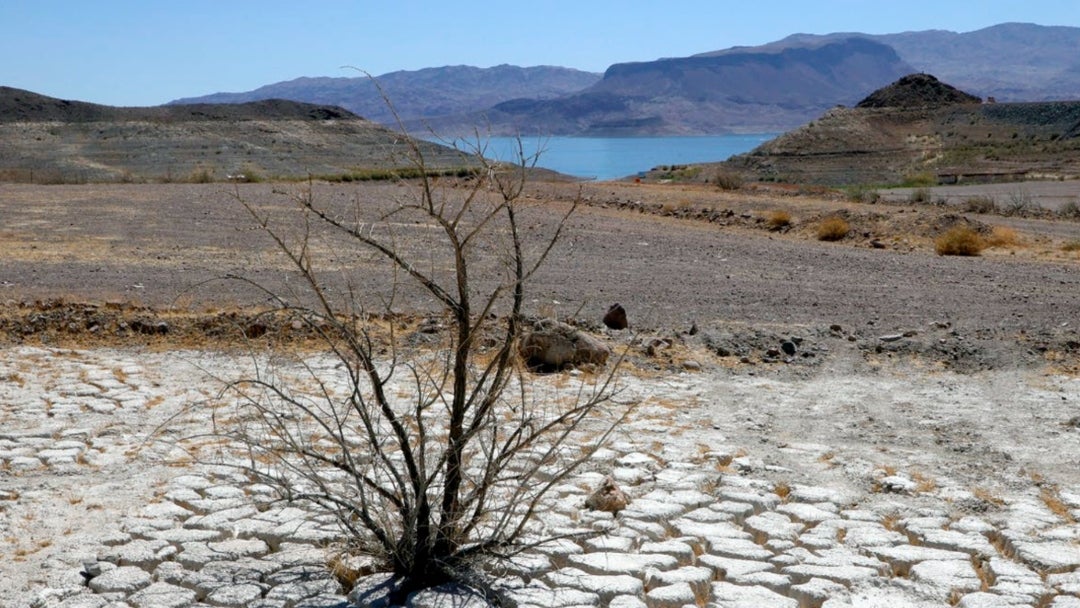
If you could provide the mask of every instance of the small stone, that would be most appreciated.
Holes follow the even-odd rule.
[[[83,576],[88,579],[91,579],[101,575],[103,571],[101,563],[96,560],[83,561]]]
[[[603,481],[600,487],[589,496],[585,501],[585,505],[588,509],[612,513],[614,515],[627,508],[630,501],[629,497],[620,489],[612,477],[608,476]]]
[[[613,330],[621,330],[628,328],[628,322],[625,309],[619,304],[615,302],[608,310],[603,319],[604,325]]]

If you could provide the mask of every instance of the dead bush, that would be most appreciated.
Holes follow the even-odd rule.
[[[850,230],[850,226],[846,220],[838,216],[832,216],[822,220],[819,225],[817,231],[817,239],[823,241],[837,241],[846,237]]]
[[[744,184],[744,180],[742,176],[737,173],[729,171],[718,171],[713,178],[714,183],[722,190],[727,191],[735,191],[741,189]]]
[[[790,226],[792,222],[792,216],[787,210],[775,210],[770,212],[766,220],[769,227],[774,230],[778,230],[782,228]]]
[[[978,256],[986,245],[983,239],[972,229],[966,226],[955,226],[935,239],[935,250],[938,255],[961,256]]]
[[[986,247],[1007,248],[1016,247],[1022,245],[1022,240],[1016,230],[1005,226],[995,226],[992,230],[991,235],[985,240]]]
[[[983,214],[990,214],[998,211],[997,203],[992,196],[973,196],[965,200],[963,208],[964,212]]]
[[[914,203],[928,203],[932,201],[932,192],[929,188],[921,187],[913,190],[909,196],[909,202]]]
[[[236,279],[263,290],[283,315],[319,336],[326,347],[318,357],[307,351],[276,353],[247,377],[228,380],[223,393],[234,412],[215,420],[215,433],[231,446],[221,462],[270,487],[279,500],[306,505],[339,524],[341,554],[372,556],[377,568],[395,574],[399,583],[390,600],[402,603],[411,591],[454,581],[468,585],[490,597],[497,592],[485,583],[484,568],[551,538],[532,525],[548,493],[591,457],[630,410],[626,403],[609,412],[613,375],[600,373],[580,377],[577,388],[554,394],[538,387],[518,358],[518,345],[527,331],[523,308],[530,279],[555,247],[577,203],[551,226],[523,220],[525,181],[536,159],[520,152],[518,165],[492,164],[477,152],[473,159],[483,169],[467,187],[440,187],[430,175],[419,145],[408,140],[418,178],[400,183],[404,194],[381,212],[360,204],[345,209],[317,199],[310,185],[291,196],[292,214],[280,213],[281,206],[234,196],[298,274],[288,294],[277,294],[241,277]],[[387,330],[379,322],[402,313],[397,295],[408,288],[425,294],[425,304],[438,311],[439,341],[420,350],[399,330]],[[324,271],[328,251],[348,251],[382,261],[390,296],[363,293],[346,276]],[[406,248],[399,226],[430,225],[419,248]],[[497,261],[484,289],[472,278]],[[348,585],[354,574],[338,569],[337,579]]]

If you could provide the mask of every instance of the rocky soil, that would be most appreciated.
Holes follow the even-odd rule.
[[[613,346],[629,347],[624,396],[640,405],[614,441],[554,495],[539,521],[548,533],[590,533],[534,551],[499,576],[506,595],[523,606],[1079,606],[1080,602],[1080,404],[1077,258],[1061,246],[1078,238],[1076,222],[1032,219],[1021,227],[1022,243],[988,250],[976,259],[934,256],[934,232],[958,217],[990,227],[1013,219],[910,204],[859,205],[825,195],[793,196],[777,191],[724,193],[697,187],[590,184],[579,189],[584,203],[531,292],[530,313],[571,319]],[[0,340],[0,607],[344,606],[378,593],[378,580],[366,579],[350,595],[325,565],[338,531],[302,506],[268,502],[266,489],[213,464],[211,445],[195,459],[178,442],[203,430],[222,379],[246,373],[250,352],[237,346],[312,348],[309,339],[256,314],[266,297],[220,277],[232,273],[285,289],[291,275],[234,198],[258,201],[283,218],[295,185],[220,185],[0,187],[5,262],[0,272]],[[318,186],[314,194],[334,204],[373,210],[409,193],[408,186]],[[368,291],[387,290],[371,260],[320,240],[322,258]],[[579,191],[564,184],[539,184],[530,191],[528,218],[538,233]],[[585,497],[610,474],[633,501],[618,517],[585,509]],[[813,237],[817,219],[844,212],[855,228],[839,243],[821,243]],[[426,322],[427,308],[404,289],[402,325],[408,334]],[[604,330],[598,319],[617,300],[627,309],[632,331]],[[398,226],[404,250],[424,253],[423,225]],[[538,387],[572,391],[580,375],[535,376]],[[768,217],[778,209],[794,216],[787,229],[772,229]],[[414,606],[433,606],[447,595],[414,597]]]

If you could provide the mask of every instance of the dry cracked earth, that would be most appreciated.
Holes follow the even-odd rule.
[[[905,205],[861,206],[826,197],[588,183],[580,209],[532,290],[531,312],[576,318],[608,343],[632,353],[621,374],[622,398],[638,404],[631,418],[577,475],[555,489],[537,523],[537,533],[573,537],[534,549],[497,573],[505,595],[519,606],[605,606],[609,607],[1080,606],[1080,416],[1078,259],[1061,245],[1080,238],[1076,222],[973,216],[973,222],[1007,222],[1021,233],[1021,241],[972,259],[934,256],[926,229],[954,211]],[[175,310],[192,309],[208,315],[260,305],[259,294],[218,278],[230,272],[287,288],[290,274],[225,186],[0,186],[4,338],[0,368],[0,607],[317,607],[367,605],[380,591],[377,578],[345,590],[325,565],[339,531],[304,505],[271,502],[267,488],[179,448],[179,441],[203,431],[222,379],[249,373],[250,353],[180,326]],[[577,187],[539,184],[530,193],[529,217],[540,234]],[[409,191],[399,186],[316,187],[326,200],[377,206]],[[371,277],[371,260],[326,243],[327,262],[373,293],[387,286]],[[585,496],[610,474],[632,499],[618,517],[584,508]],[[858,228],[841,243],[820,243],[810,236],[815,219],[842,211]],[[280,213],[294,185],[258,185],[238,191]],[[416,594],[412,606],[481,606],[480,600],[449,591]],[[628,308],[634,332],[605,330],[596,320],[616,300]],[[532,378],[544,391],[570,391],[589,376],[567,373]],[[796,220],[789,231],[769,231],[763,224],[768,211],[788,208]],[[403,248],[422,253],[425,225],[401,226]],[[87,305],[57,306],[56,297]]]

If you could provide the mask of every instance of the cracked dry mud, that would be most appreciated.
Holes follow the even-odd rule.
[[[648,191],[597,184],[587,193],[597,205],[583,210],[534,291],[534,307],[598,317],[613,299],[627,305],[633,323],[651,328],[622,377],[628,395],[642,403],[609,446],[552,495],[538,523],[548,533],[598,532],[531,552],[500,575],[510,597],[523,606],[758,606],[839,608],[845,606],[1080,606],[1080,381],[1074,371],[1079,276],[1074,259],[1028,249],[971,259],[939,258],[925,251],[824,244],[746,228],[641,216],[607,205]],[[249,357],[196,342],[130,336],[112,341],[60,332],[15,336],[0,352],[0,607],[347,606],[350,597],[326,571],[327,545],[336,529],[298,505],[267,504],[267,490],[212,464],[192,462],[173,442],[205,428],[205,416],[192,415],[221,388],[207,372],[223,378],[243,374]],[[7,306],[62,294],[77,300],[137,299],[160,307],[194,282],[235,270],[273,281],[279,272],[264,243],[223,207],[230,202],[219,186],[3,188],[7,261],[0,277]],[[633,501],[617,518],[583,509],[586,495],[611,474]],[[244,292],[211,285],[185,301],[191,305],[251,304]],[[717,202],[750,213],[780,202],[750,198]],[[535,383],[554,391],[573,389],[563,376],[539,376]],[[666,190],[664,197],[713,197],[706,191]],[[415,597],[416,606],[446,605],[447,596]],[[1054,239],[1075,232],[1075,224],[1055,224]],[[804,208],[832,208],[829,200],[803,200]],[[267,197],[275,186],[258,185],[247,194]],[[632,340],[618,332],[607,332],[609,343]],[[535,201],[564,197],[540,190]],[[684,332],[695,321],[701,333]]]
[[[810,380],[708,366],[702,373],[625,373],[624,396],[642,404],[609,446],[552,495],[538,522],[549,534],[599,532],[579,540],[557,542],[525,555],[502,576],[511,597],[525,606],[1000,606],[1076,606],[1080,596],[1080,474],[1067,455],[1080,453],[1080,430],[1062,425],[1080,398],[1080,381],[1071,377],[1021,370],[959,374],[888,365],[872,375],[856,373],[837,357]],[[0,434],[0,596],[4,606],[346,606],[349,598],[327,571],[325,545],[336,538],[335,526],[295,505],[269,504],[268,490],[225,468],[193,462],[173,441],[206,429],[206,416],[185,407],[211,399],[218,387],[204,369],[226,377],[244,373],[245,356],[199,351],[153,353],[127,349],[66,350],[24,346],[6,349],[0,361],[3,430]],[[584,497],[610,473],[633,499],[619,516],[585,510]],[[536,381],[558,391],[565,379],[542,376]]]

